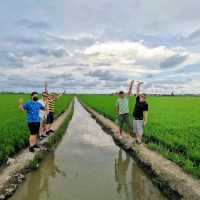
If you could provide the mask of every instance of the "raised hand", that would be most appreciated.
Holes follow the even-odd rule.
[[[139,96],[140,92],[140,86],[144,83],[141,81],[137,81],[138,85],[137,83],[137,90],[136,95]]]
[[[138,84],[142,85],[143,84],[145,83],[141,81],[140,80]]]
[[[132,88],[134,83],[134,80],[132,80],[130,84],[128,92],[128,96],[130,96],[132,92]]]
[[[141,81],[136,81],[138,85],[141,85],[145,83]]]
[[[18,101],[18,107],[20,111],[24,111],[23,106],[23,101],[24,103],[23,98],[20,98]]]
[[[23,98],[20,98],[18,101],[19,105],[23,104],[24,101]]]
[[[48,92],[48,82],[46,81],[44,82],[44,86],[45,92],[49,93]]]

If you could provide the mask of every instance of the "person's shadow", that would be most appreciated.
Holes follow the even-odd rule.
[[[121,149],[119,150],[118,159],[115,159],[115,180],[117,184],[117,191],[120,195],[124,189],[124,192],[128,199],[128,191],[127,178],[127,174],[129,166],[130,161],[130,157],[127,153],[126,155],[126,159],[123,159],[122,155],[122,151]]]

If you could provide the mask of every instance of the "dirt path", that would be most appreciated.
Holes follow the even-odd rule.
[[[139,164],[145,171],[151,175],[154,181],[163,191],[166,194],[172,199],[181,199],[196,200],[200,200],[200,181],[195,179],[190,175],[185,173],[179,166],[169,160],[168,160],[163,157],[158,153],[154,151],[149,150],[145,145],[131,145],[130,149],[128,143],[130,143],[125,140],[119,140],[116,134],[118,127],[111,120],[107,119],[103,116],[92,109],[84,105],[87,110],[91,113],[93,118],[95,118],[98,123],[102,126],[104,130],[111,134],[114,140],[131,154]]]
[[[13,159],[9,166],[0,171],[0,200],[2,199],[6,199],[8,197],[12,195],[17,188],[20,183],[24,180],[25,176],[25,174],[31,170],[31,162],[37,158],[39,154],[41,155],[46,153],[47,149],[46,148],[42,148],[37,151],[34,153],[30,153],[28,149],[28,147],[17,154]],[[56,130],[59,128],[66,118],[71,112],[73,107],[73,101],[69,106],[67,110],[56,120],[55,121],[53,125],[53,129]],[[41,141],[41,145],[44,146],[48,143],[48,137]]]

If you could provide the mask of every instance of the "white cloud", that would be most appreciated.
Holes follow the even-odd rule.
[[[2,79],[0,82],[0,91],[4,88],[8,90],[39,89],[45,79],[47,79],[52,82],[51,87],[55,89],[65,87],[73,91],[100,92],[104,91],[111,92],[120,88],[126,89],[127,80],[136,79],[141,79],[145,81],[145,90],[150,92],[155,91],[159,92],[168,91],[173,87],[182,92],[194,91],[198,92],[200,85],[199,77],[200,69],[200,47],[199,43],[200,39],[199,15],[200,3],[195,0],[182,0],[181,3],[177,0],[170,2],[167,0],[156,0],[152,2],[145,0],[103,0],[99,1],[95,0],[90,0],[86,1],[80,0],[66,2],[65,0],[49,1],[40,1],[40,4],[34,0],[27,1],[25,0],[18,0],[14,1],[4,1],[0,9],[1,14],[0,21],[4,26],[0,33],[0,64]],[[23,6],[27,8],[22,12]]]
[[[194,62],[200,58],[200,56],[186,51],[186,50],[178,48],[169,48],[162,46],[154,47],[150,47],[146,46],[141,42],[136,42],[123,41],[119,42],[113,42],[97,43],[94,45],[89,47],[84,50],[83,54],[88,56],[84,58],[84,63],[91,66],[98,65],[107,65],[117,69],[118,68],[124,68],[128,67],[133,70],[133,68],[141,73],[144,73],[151,70],[151,73],[156,73],[162,70],[166,70],[179,68],[185,64],[190,64],[188,63]]]

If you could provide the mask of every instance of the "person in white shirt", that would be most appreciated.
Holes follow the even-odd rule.
[[[128,135],[127,136],[128,138],[132,137],[130,135],[130,130],[129,107],[129,101],[128,96],[132,95],[131,94],[132,88],[134,81],[131,81],[130,88],[129,86],[128,94],[126,94],[122,91],[119,92],[119,97],[116,102],[116,110],[117,118],[119,129],[119,135],[121,139],[122,137],[122,135],[123,125],[126,124],[128,129],[127,132]]]
[[[42,95],[42,99],[41,99],[38,101],[41,105],[42,103],[42,106],[46,108],[46,110],[40,110],[39,114],[40,120],[40,138],[46,137],[46,123],[47,115],[48,107],[47,109],[48,104],[48,94],[45,92],[43,92]]]

